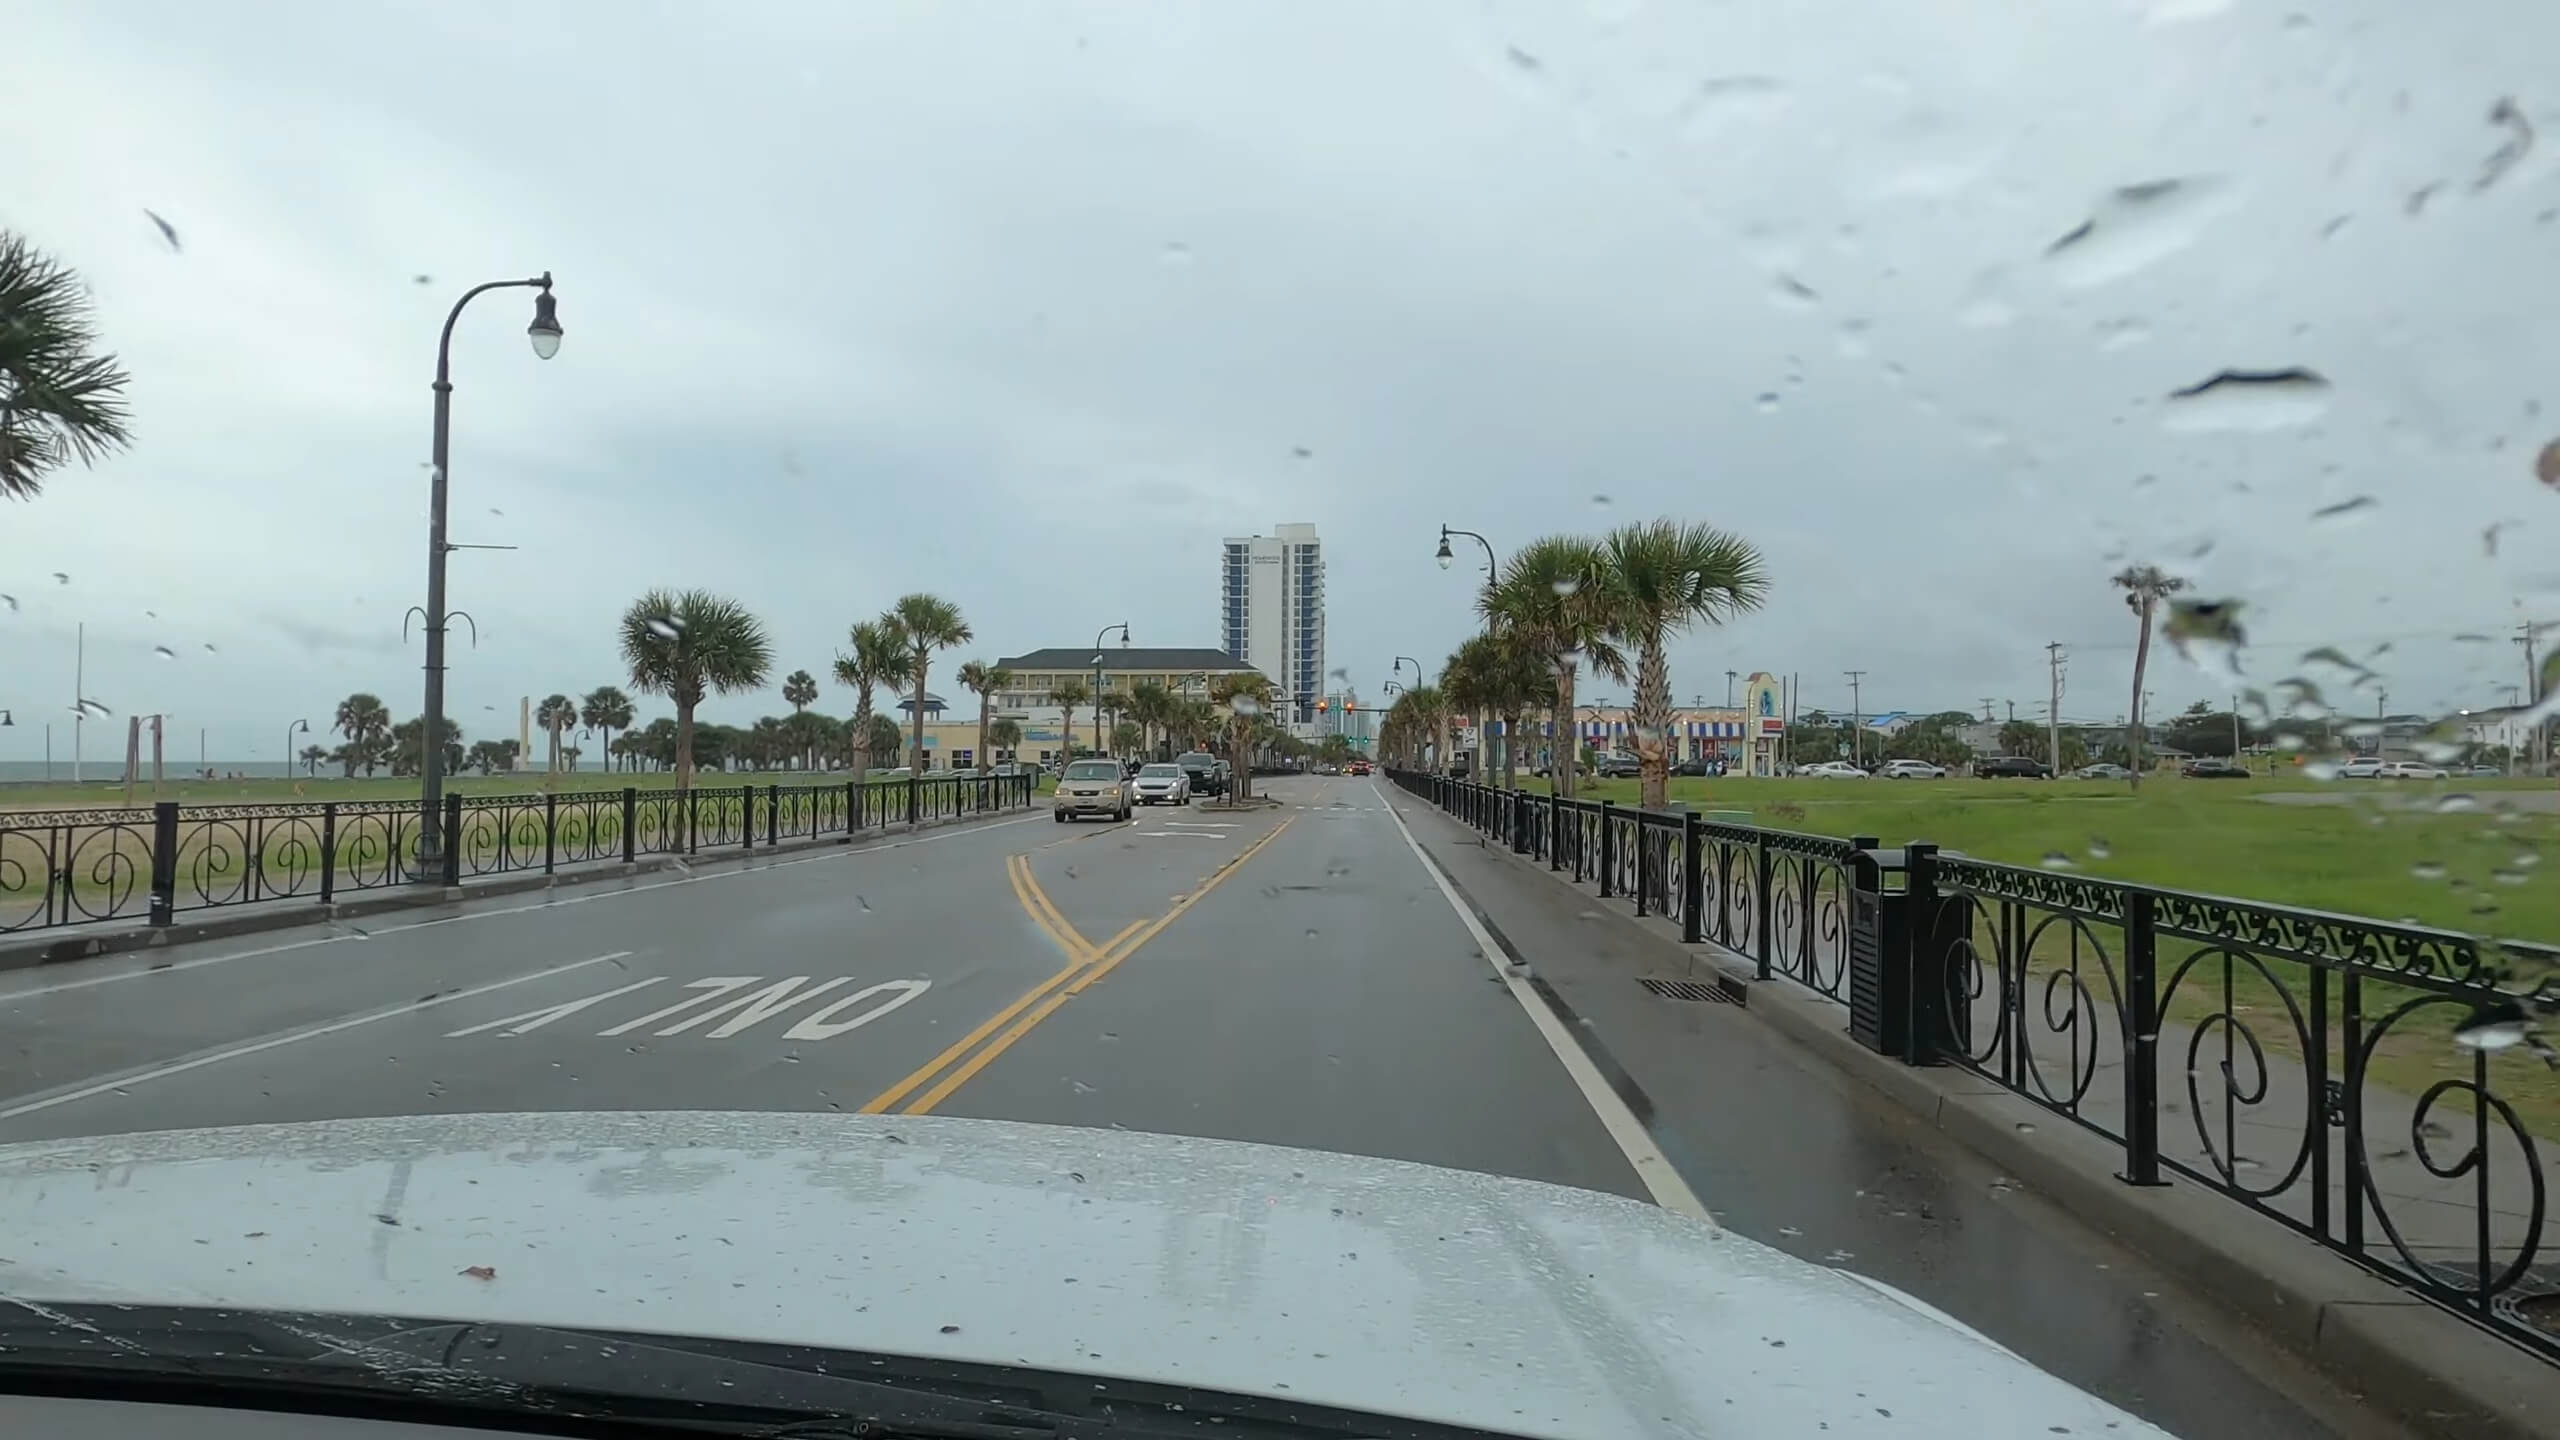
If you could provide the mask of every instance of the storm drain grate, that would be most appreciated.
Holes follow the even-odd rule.
[[[1670,980],[1648,977],[1639,977],[1639,984],[1658,997],[1680,1001],[1737,1004],[1739,998],[1719,984],[1692,980]]]

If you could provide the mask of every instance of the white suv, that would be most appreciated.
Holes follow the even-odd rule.
[[[2395,779],[2443,779],[2448,777],[2448,772],[2431,764],[2419,761],[2395,761],[2383,764],[2377,772],[2378,778]]]
[[[1904,758],[1888,761],[1877,773],[1880,778],[1895,779],[1918,778],[1944,778],[1947,773],[1943,768],[1919,759]]]

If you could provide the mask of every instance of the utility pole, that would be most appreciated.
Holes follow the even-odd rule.
[[[2232,699],[2232,725],[2234,752],[2233,756],[2235,763],[2242,763],[2240,759],[2242,750],[2242,725],[2240,713],[2240,697],[2235,694]]]
[[[2064,663],[2067,657],[2060,642],[2052,642],[2047,645],[2049,660],[2050,692],[2048,723],[2049,761],[2053,774],[2059,775],[2062,768],[2059,747],[2059,719],[2060,701],[2063,693]]]
[[[1983,709],[1983,723],[1990,723],[1994,718],[1993,711],[1995,703],[1993,697],[1983,697],[1981,701]]]
[[[1729,669],[1725,672],[1728,684],[1724,708],[1731,709],[1734,704],[1734,688],[1738,675],[1737,671]]]
[[[2525,703],[2529,710],[2540,705],[2544,697],[2536,651],[2536,628],[2530,621],[2519,624],[2516,642],[2523,647],[2526,668]],[[2548,758],[2547,733],[2545,724],[2536,722],[2524,738],[2527,751],[2538,770]]]
[[[1862,702],[1860,696],[1860,685],[1864,670],[1849,670],[1843,672],[1849,680],[1853,693],[1852,739],[1853,745],[1852,763],[1862,762]]]
[[[2007,720],[2012,723],[2016,722],[2015,702],[2013,698],[2005,702],[2007,709]]]

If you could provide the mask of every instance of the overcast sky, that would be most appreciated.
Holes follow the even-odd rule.
[[[644,586],[708,586],[770,621],[780,666],[824,673],[848,623],[919,587],[961,604],[985,656],[1073,644],[1126,617],[1141,644],[1217,644],[1218,538],[1311,520],[1327,541],[1331,662],[1371,696],[1398,653],[1435,662],[1471,628],[1466,575],[1431,563],[1439,522],[1485,531],[1497,545],[1664,514],[1725,525],[1762,547],[1775,582],[1767,612],[1674,649],[1676,691],[1722,699],[1724,670],[1801,672],[1806,703],[1845,708],[1854,667],[1869,710],[2042,703],[2047,641],[2070,647],[2067,719],[2123,713],[2135,630],[2106,576],[2147,558],[2244,605],[2246,676],[2272,683],[2322,643],[2378,658],[2395,710],[2498,703],[2522,674],[2518,621],[2560,618],[2560,493],[2539,485],[2560,199],[2560,8],[2545,3],[2213,0],[1162,4],[224,4],[0,0],[0,220],[84,272],[132,382],[136,445],[0,511],[3,759],[33,759],[71,700],[72,625],[87,621],[90,694],[209,734],[216,759],[273,759],[287,725],[364,688],[415,714],[419,656],[399,635],[422,581],[433,343],[446,306],[473,281],[555,271],[567,343],[548,364],[529,354],[523,291],[476,301],[455,341],[454,538],[523,548],[455,556],[452,598],[481,628],[454,656],[449,705],[470,736],[513,733],[516,697],[620,682],[611,622]],[[2165,399],[2220,372],[2295,367],[2328,383],[2190,406]],[[2228,688],[2172,653],[2154,666],[2161,707]],[[785,708],[772,692],[706,707],[733,723]]]

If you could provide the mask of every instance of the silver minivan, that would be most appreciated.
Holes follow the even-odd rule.
[[[1053,816],[1060,824],[1081,815],[1098,814],[1126,821],[1131,817],[1133,801],[1129,780],[1120,762],[1105,758],[1078,759],[1065,766],[1053,798]]]

